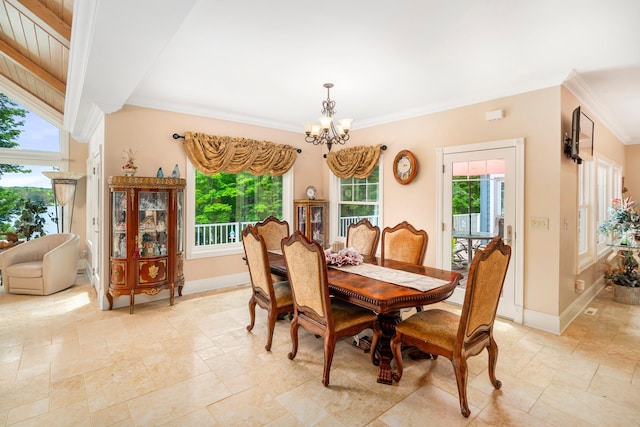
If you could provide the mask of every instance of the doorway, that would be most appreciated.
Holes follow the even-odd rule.
[[[461,272],[463,279],[448,301],[458,305],[463,303],[467,277],[471,261],[477,250],[481,249],[495,236],[501,236],[512,249],[512,256],[498,307],[498,315],[521,323],[523,298],[522,263],[522,232],[524,199],[523,195],[524,181],[524,138],[443,148],[438,150],[439,174],[440,209],[439,214],[442,225],[437,236],[439,252],[436,261],[440,268]]]

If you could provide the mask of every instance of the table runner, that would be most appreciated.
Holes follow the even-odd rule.
[[[391,283],[402,286],[409,287],[425,292],[449,283],[449,281],[435,278],[428,276],[366,263],[358,265],[349,265],[340,267],[334,266],[328,266],[331,268]]]

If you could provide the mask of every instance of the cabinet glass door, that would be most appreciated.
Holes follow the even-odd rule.
[[[143,192],[139,192],[138,211],[138,222],[139,224],[137,242],[140,257],[151,257],[165,255],[167,254],[167,224],[168,192]]]
[[[322,246],[324,246],[324,210],[322,206],[311,206],[310,209],[311,217],[310,215],[311,232],[311,236],[312,240],[318,243]]]
[[[306,235],[306,216],[307,210],[305,206],[298,206],[297,211],[297,230],[299,230],[302,234]]]
[[[112,220],[112,244],[111,256],[114,258],[126,258],[127,254],[127,223],[126,219],[127,203],[126,192],[122,191],[114,191],[112,194]]]
[[[184,240],[183,231],[183,191],[177,191],[177,240],[178,238],[177,245],[177,252],[182,254],[183,250],[183,244]]]

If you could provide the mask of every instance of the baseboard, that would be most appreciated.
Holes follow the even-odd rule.
[[[600,279],[582,293],[560,316],[556,316],[525,309],[524,314],[523,325],[546,331],[560,336],[571,323],[589,304],[605,286],[604,280]]]

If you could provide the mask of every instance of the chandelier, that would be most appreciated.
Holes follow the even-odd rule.
[[[327,89],[327,99],[322,102],[322,108],[321,112],[324,116],[319,118],[320,124],[307,123],[305,126],[305,141],[314,145],[327,144],[329,151],[334,143],[344,145],[350,138],[349,132],[352,119],[343,119],[339,120],[339,125],[336,127],[333,120],[333,116],[335,112],[335,101],[331,100],[329,93],[334,84],[326,83],[322,86]]]

